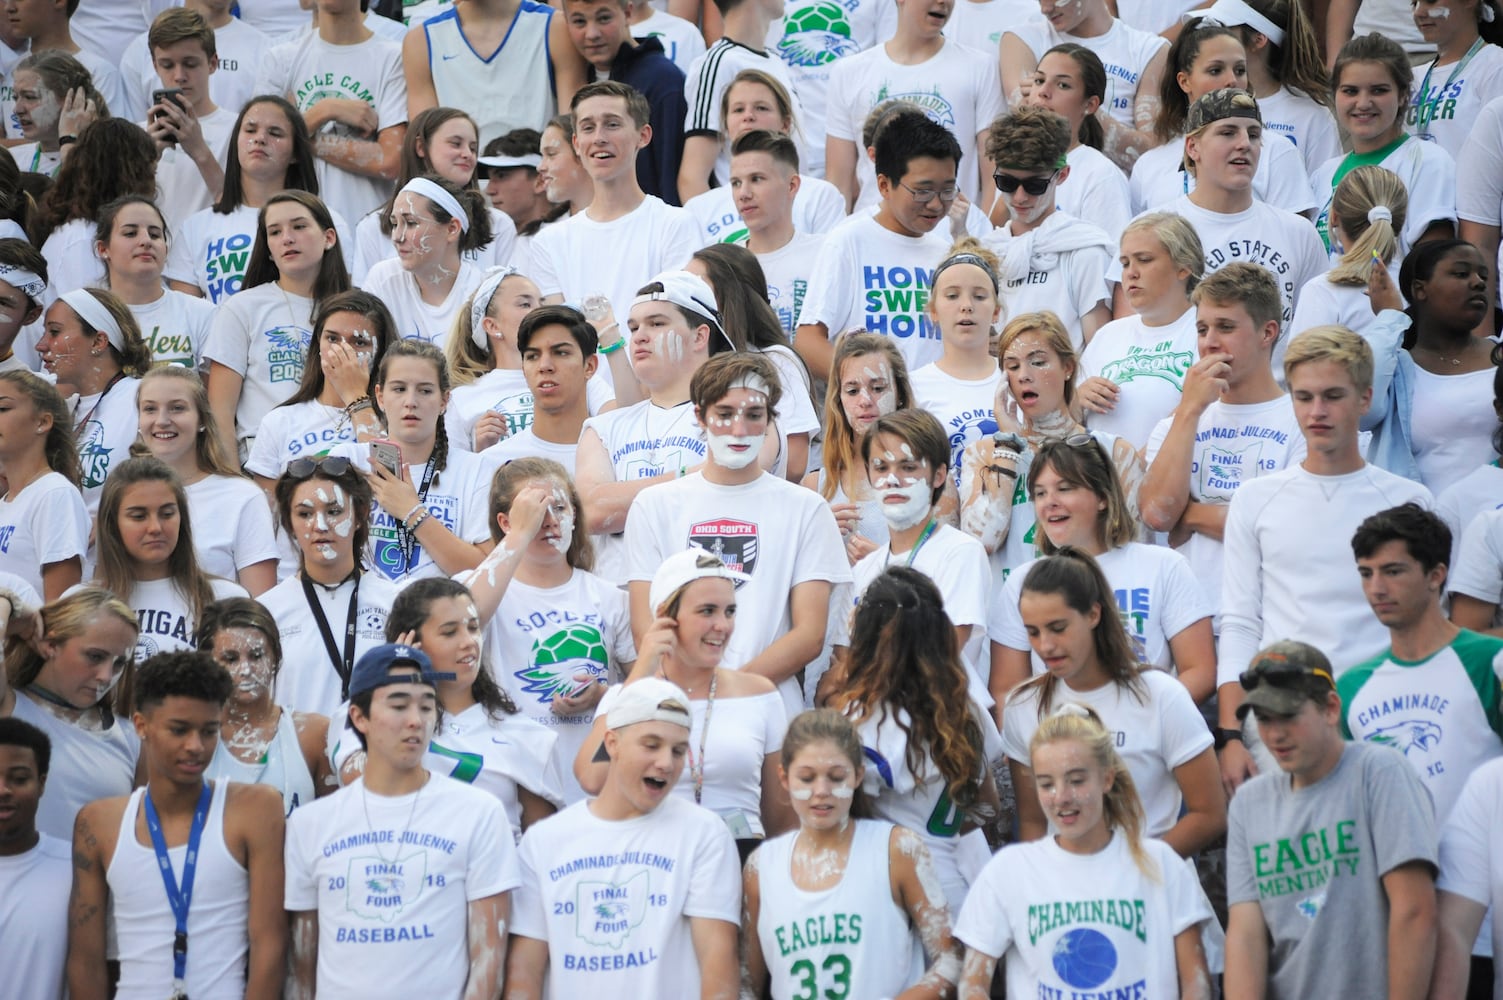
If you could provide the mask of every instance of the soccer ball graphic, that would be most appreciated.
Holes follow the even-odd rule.
[[[596,676],[602,676],[609,657],[601,633],[596,627],[586,624],[573,624],[565,627],[534,643],[532,654],[532,666],[516,673],[525,691],[538,696],[540,702],[551,702],[556,696],[569,694],[579,683],[573,675],[587,671]]]
[[[817,1],[785,16],[783,37],[778,44],[779,52],[785,61],[793,66],[809,67],[825,64],[856,52],[859,46],[851,39],[851,29],[844,10],[839,5],[828,0]]]

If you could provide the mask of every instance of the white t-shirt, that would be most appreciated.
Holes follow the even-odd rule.
[[[1388,631],[1371,612],[1351,557],[1350,538],[1365,517],[1412,500],[1429,509],[1434,499],[1425,487],[1366,463],[1359,471],[1341,476],[1312,475],[1299,464],[1243,484],[1233,496],[1224,531],[1221,635],[1218,650],[1218,685],[1236,682],[1256,651],[1274,640],[1296,636],[1324,651],[1338,674],[1350,666],[1382,651],[1389,643]]]
[[[255,79],[263,55],[270,42],[266,34],[239,18],[231,18],[226,25],[213,29],[219,65],[209,79],[210,98],[218,107],[229,111],[233,119],[256,92]],[[141,32],[127,44],[119,61],[126,100],[125,109],[110,108],[114,116],[143,121],[150,107],[151,92],[164,87],[153,65],[147,42],[147,32]]]
[[[648,814],[623,821],[600,820],[590,810],[590,802],[580,802],[530,827],[519,849],[522,882],[513,899],[511,933],[548,944],[547,1000],[575,1000],[607,989],[622,997],[694,996],[700,992],[700,970],[690,933],[690,919],[713,919],[739,926],[741,901],[738,854],[731,836],[716,814],[670,795]]]
[[[1176,997],[1193,984],[1180,984],[1174,939],[1181,933],[1215,917],[1200,887],[1193,864],[1177,856],[1167,844],[1146,837],[1142,845],[1156,870],[1156,879],[1143,874],[1131,853],[1125,836],[1118,830],[1103,850],[1084,856],[1063,850],[1052,837],[1005,847],[985,866],[955,924],[954,936],[976,951],[1005,960],[1008,997],[1082,997],[1087,996]]]
[[[636,660],[625,591],[591,572],[574,568],[569,581],[555,588],[541,588],[513,579],[484,631],[485,658],[492,675],[525,715],[557,735],[552,757],[562,777],[563,800],[571,804],[586,798],[573,775],[574,760],[591,728],[590,714],[566,716],[552,712],[554,697],[576,691],[583,682],[574,675],[586,674],[597,683],[619,682],[624,676],[623,666]]]
[[[520,870],[502,806],[493,796],[455,781],[432,775],[417,792],[391,797],[368,793],[363,779],[295,811],[287,823],[285,905],[291,912],[318,911],[317,993],[327,997],[359,997],[373,993],[457,996],[462,992],[470,969],[468,903],[518,888]]]
[[[631,24],[631,33],[634,38],[658,37],[668,58],[686,74],[696,60],[706,52],[706,46],[703,35],[695,24],[659,9],[654,8],[645,20]]]
[[[539,231],[530,243],[531,275],[544,296],[561,295],[565,301],[578,303],[593,292],[602,292],[610,299],[616,318],[624,323],[638,290],[663,271],[683,267],[702,243],[702,236],[691,213],[648,195],[639,206],[617,220],[596,222],[587,209]]]
[[[1141,694],[1113,681],[1093,690],[1077,690],[1057,683],[1051,707],[1070,702],[1092,707],[1115,738],[1115,749],[1131,773],[1144,809],[1146,837],[1158,837],[1175,825],[1181,811],[1182,795],[1173,771],[1212,747],[1212,736],[1186,688],[1168,674],[1157,669],[1144,669],[1138,675],[1145,689]],[[1008,759],[1031,767],[1030,743],[1039,723],[1039,684],[1031,684],[1013,691],[1004,708],[1002,739]]]
[[[312,340],[313,300],[284,290],[273,281],[231,296],[217,308],[203,357],[241,375],[243,380],[236,415],[236,435],[245,450],[267,414],[294,393],[300,383]]]
[[[944,31],[946,37],[995,61],[999,52],[1002,35],[1016,24],[1040,18],[1039,6],[1032,0],[959,0],[954,5]]]
[[[354,99],[370,105],[377,112],[377,131],[407,122],[407,90],[402,70],[400,44],[377,37],[356,44],[336,45],[324,42],[314,30],[297,40],[276,45],[267,50],[257,78],[256,91],[287,96],[305,115],[317,101],[327,98]],[[322,200],[344,217],[358,219],[383,204],[392,191],[391,181],[355,174],[320,158],[316,165]],[[366,139],[341,122],[330,122],[317,131],[315,144],[324,137]]]
[[[1456,375],[1436,375],[1415,364],[1410,428],[1411,444],[1422,482],[1434,493],[1439,493],[1479,466],[1498,458],[1492,444],[1492,436],[1498,428],[1498,418],[1493,411],[1493,384],[1495,372],[1492,368]]]
[[[1056,210],[1030,233],[1014,236],[1008,223],[994,229],[983,241],[1002,259],[1001,300],[1005,316],[1017,316],[1027,312],[1046,311],[1054,313],[1065,326],[1078,352],[1082,346],[1081,320],[1096,307],[1110,302],[1111,286],[1102,279],[1115,255],[1116,247],[1101,229]],[[1008,277],[1011,269],[1010,254],[1026,255],[1026,272],[1020,277]]]
[[[811,234],[796,231],[791,241],[780,249],[766,253],[755,254],[763,270],[768,289],[768,299],[785,333],[791,340],[796,331],[798,318],[809,287],[809,281],[824,244],[824,234]],[[746,240],[741,240],[738,245],[746,246]]]
[[[1433,61],[1422,69],[1415,67],[1413,96],[1405,116],[1406,131],[1423,139],[1436,142],[1454,158],[1458,156],[1478,115],[1487,103],[1503,94],[1503,48],[1493,44],[1483,44],[1474,55],[1439,66]]]
[[[893,4],[861,0],[852,0],[832,5],[813,0],[796,0],[785,5],[782,16],[770,25],[766,48],[786,64],[802,109],[796,123],[808,143],[810,156],[803,165],[812,175],[823,176],[828,94],[833,67],[843,60],[888,41],[896,30],[897,7]]]
[[[927,365],[909,373],[915,406],[928,411],[940,422],[948,435],[951,451],[951,475],[958,489],[960,480],[961,456],[966,446],[998,430],[993,410],[996,391],[1002,379],[1001,369],[993,369],[986,378],[979,380],[963,379],[946,374],[937,363]]]
[[[1156,34],[1141,30],[1115,19],[1110,29],[1102,35],[1087,37],[1056,31],[1046,19],[1037,18],[1009,30],[1028,46],[1036,60],[1056,45],[1069,42],[1079,44],[1093,51],[1101,60],[1106,70],[1107,88],[1103,108],[1115,119],[1129,128],[1134,127],[1133,103],[1142,74],[1161,49],[1168,46],[1168,41]]]
[[[202,572],[227,580],[236,580],[240,570],[267,560],[276,560],[279,556],[272,514],[262,490],[248,479],[234,476],[210,475],[185,487],[192,516],[195,552]]]
[[[11,1000],[57,1000],[66,995],[65,980],[68,928],[68,903],[71,885],[71,845],[65,841],[42,833],[35,847],[16,855],[0,856],[0,936],[6,941],[8,994]]]
[[[1448,591],[1472,597],[1480,601],[1499,605],[1492,623],[1494,628],[1503,622],[1503,514],[1496,510],[1486,510],[1472,518],[1462,534],[1457,562],[1447,580]]]
[[[377,262],[398,257],[391,236],[381,231],[380,220],[385,205],[359,219],[355,231],[355,262],[351,277],[354,285],[367,290],[366,277]],[[488,209],[493,237],[492,241],[483,248],[462,251],[462,261],[474,264],[483,272],[494,266],[512,263],[517,239],[515,224],[508,215],[492,206]]]
[[[156,169],[157,191],[156,202],[164,214],[169,230],[175,233],[189,215],[210,207],[220,192],[210,190],[193,158],[176,146],[169,146],[160,152]],[[217,106],[213,112],[198,119],[203,137],[216,162],[222,166],[226,161],[238,109]],[[145,111],[137,119],[144,129]]]
[[[72,219],[53,230],[39,248],[48,265],[48,295],[54,300],[63,293],[85,287],[104,287],[105,266],[94,251],[96,225],[93,220]]]
[[[824,234],[846,217],[844,198],[834,185],[817,177],[801,175],[801,184],[791,206],[792,220],[796,233]],[[714,188],[693,197],[684,206],[694,217],[701,229],[703,244],[744,242],[748,234],[735,203],[732,189],[728,185]]]
[[[1186,628],[1211,616],[1213,609],[1184,557],[1174,550],[1130,541],[1095,558],[1113,589],[1119,613],[1140,663],[1172,672],[1174,668],[1170,641]],[[998,592],[991,608],[988,630],[993,643],[1016,650],[1030,651],[1030,643],[1018,608],[1027,572],[1032,563],[1016,567]],[[1030,654],[1034,674],[1045,673],[1044,663],[1036,654]]]
[[[571,478],[575,475],[576,465],[577,443],[561,444],[545,441],[538,437],[530,427],[502,439],[481,453],[496,468],[519,458],[530,457],[546,458],[559,463],[567,471]]]
[[[756,351],[773,366],[777,374],[782,394],[778,404],[777,425],[785,444],[788,435],[801,433],[813,435],[821,430],[822,424],[811,394],[810,375],[804,363],[791,347],[781,344],[774,344]],[[779,467],[785,464],[782,459],[786,454],[786,446],[779,461]],[[782,475],[780,468],[772,471]]]
[[[1454,223],[1457,217],[1457,163],[1439,143],[1411,139],[1403,143],[1376,164],[1400,176],[1409,195],[1409,204],[1395,259],[1402,260],[1432,221],[1447,221]],[[1327,239],[1330,208],[1335,186],[1334,178],[1345,157],[1336,156],[1311,171],[1311,186],[1320,206],[1315,225],[1323,239]]]
[[[1228,504],[1243,482],[1289,467],[1303,460],[1308,450],[1288,397],[1281,395],[1267,402],[1254,404],[1231,404],[1214,401],[1199,418],[1192,459],[1189,499],[1200,503]],[[1222,573],[1222,541],[1197,531],[1177,550],[1186,557],[1211,607],[1216,610],[1218,631]],[[1145,459],[1150,466],[1157,456],[1174,420],[1171,414],[1156,425],[1144,449]]]
[[[480,417],[489,412],[500,412],[506,417],[508,437],[521,432],[532,425],[534,398],[521,369],[494,369],[468,384],[453,387],[444,416],[445,424],[451,449],[474,451],[474,428]],[[613,389],[598,371],[586,384],[587,409],[592,416],[614,398]]]
[[[45,566],[74,558],[83,559],[92,527],[81,492],[60,473],[49,472],[28,484],[12,501],[0,496],[0,569],[18,576],[39,593],[44,592],[42,571]]]
[[[1197,362],[1196,310],[1192,307],[1170,324],[1149,328],[1137,314],[1110,322],[1100,328],[1081,355],[1076,384],[1092,377],[1102,377],[1116,384],[1120,391],[1115,408],[1106,414],[1086,413],[1088,426],[1126,438],[1141,452],[1159,421],[1172,414],[1181,397],[1185,374]]]
[[[1503,507],[1503,467],[1495,460],[1470,472],[1437,495],[1435,512],[1445,522],[1452,533],[1452,551],[1448,565],[1454,573],[1459,564],[1460,549],[1463,532],[1478,514]]]
[[[870,214],[857,213],[828,234],[809,281],[797,325],[824,324],[832,341],[847,330],[860,329],[893,337],[911,371],[937,360],[942,355],[941,332],[925,311],[934,268],[944,257],[950,246],[947,227],[943,225],[920,237],[903,236],[882,226]]]
[[[1286,342],[1305,330],[1322,325],[1340,325],[1361,334],[1376,319],[1365,285],[1342,285],[1331,282],[1325,273],[1306,282],[1299,292],[1292,321],[1281,339]],[[1402,262],[1396,259],[1389,271],[1397,287],[1397,265]]]
[[[750,483],[730,487],[710,483],[699,473],[648,487],[637,495],[629,510],[626,535],[626,581],[650,581],[663,560],[694,544],[715,554],[731,567],[752,577],[737,588],[736,628],[725,648],[722,666],[738,669],[791,629],[790,594],[796,585],[814,580],[838,584],[852,579],[840,532],[828,505],[815,493],[764,472]],[[803,695],[796,675],[779,683],[791,718],[802,710]]]
[[[495,720],[479,702],[456,715],[445,713],[437,724],[423,763],[431,771],[469,784],[495,797],[502,805],[515,840],[520,840],[522,816],[519,788],[527,791],[560,808],[564,802],[555,753],[556,735],[524,715],[505,715]]]
[[[1503,96],[1488,102],[1468,124],[1469,134],[1457,156],[1456,189],[1457,217],[1464,220],[1498,227],[1503,213]]]
[[[1423,38],[1412,16],[1412,6],[1408,6],[1401,0],[1368,0],[1357,5],[1352,37],[1376,32],[1402,46],[1413,60],[1416,56],[1427,54],[1427,50],[1433,50],[1434,46]]]
[[[450,450],[447,455],[445,468],[434,473],[433,480],[422,501],[429,514],[461,540],[473,544],[490,541],[489,492],[494,465],[473,453]],[[373,499],[368,547],[368,564],[400,587],[415,580],[444,574],[421,543],[413,537],[410,559],[404,556],[398,520]],[[363,472],[370,473],[369,450],[365,445],[346,443],[330,448],[330,454],[344,456]],[[406,473],[415,490],[421,486],[426,464],[407,464]]]
[[[48,152],[42,151],[38,142],[26,142],[10,147],[10,153],[22,171],[40,173],[52,178],[55,175],[61,163],[61,151]]]
[[[140,663],[156,653],[194,649],[197,620],[194,616],[189,598],[169,579],[135,581],[126,601],[138,618],[140,629],[135,648],[135,662]],[[227,579],[210,578],[214,601],[233,597],[249,597],[248,591]]]
[[[342,408],[320,403],[316,399],[294,404],[277,406],[268,412],[262,420],[244,466],[249,473],[271,479],[279,477],[290,462],[298,458],[323,455],[338,444],[355,442],[356,437],[353,426]]]
[[[23,691],[17,691],[12,716],[42,730],[50,738],[53,754],[48,782],[37,811],[36,826],[41,833],[71,841],[77,814],[82,807],[97,799],[128,794],[133,787],[140,749],[140,741],[130,720],[115,715],[108,729],[86,729],[72,721],[65,721]]]
[[[285,708],[333,717],[343,698],[341,681],[305,595],[299,575],[286,578],[257,598],[277,622],[284,660],[275,682],[275,702]],[[360,574],[355,614],[356,633],[352,664],[373,647],[383,644],[386,619],[399,589],[379,574],[368,570]],[[316,583],[311,586],[330,628],[336,649],[342,656],[353,581],[347,580],[332,590]]]
[[[1439,871],[1436,888],[1494,909],[1503,903],[1503,839],[1496,834],[1503,825],[1503,760],[1493,760],[1470,774],[1441,832],[1439,847]],[[1491,947],[1493,956],[1503,955],[1503,922],[1495,919],[1492,923]],[[1503,964],[1494,968],[1494,996],[1503,993]]]
[[[761,783],[765,758],[780,751],[789,720],[782,699],[776,690],[737,698],[718,697],[712,709],[705,698],[691,698],[692,722],[688,744],[695,761],[703,764],[700,805],[723,818],[734,835],[741,830],[741,839],[761,838],[765,833],[761,818]],[[670,792],[688,803],[695,803],[695,786],[690,765],[686,763],[683,775]],[[605,693],[596,709],[596,718],[605,717],[623,689],[618,684]],[[708,730],[704,727],[707,714],[711,722]]]
[[[1324,273],[1329,267],[1325,248],[1307,219],[1256,200],[1245,211],[1234,213],[1213,212],[1196,206],[1186,194],[1159,209],[1181,215],[1195,228],[1204,249],[1207,275],[1230,263],[1242,261],[1261,265],[1273,275],[1279,286],[1284,309],[1280,320],[1286,330],[1292,319],[1298,291],[1312,278]],[[1107,276],[1110,281],[1120,281],[1121,265],[1114,259]],[[1274,370],[1280,370],[1281,351],[1276,351],[1273,363]]]
[[[1340,155],[1342,151],[1339,131],[1332,110],[1304,94],[1297,92],[1286,86],[1281,86],[1273,94],[1257,97],[1258,108],[1262,116],[1265,139],[1274,134],[1282,135],[1295,144],[1301,155],[1307,174],[1331,157]]]
[[[241,204],[227,214],[220,214],[212,208],[205,209],[187,217],[171,242],[164,272],[166,278],[197,286],[211,302],[218,303],[240,291],[255,239],[260,210]],[[352,265],[354,242],[343,216],[331,210],[341,252],[347,267]]]
[[[375,262],[360,287],[382,300],[391,311],[399,337],[422,340],[442,349],[446,346],[452,325],[459,310],[484,279],[484,272],[473,263],[462,259],[454,284],[445,299],[437,305],[428,304],[422,299],[415,276],[403,268],[400,261],[394,257]]]
[[[1134,215],[1128,179],[1117,165],[1097,149],[1081,144],[1067,151],[1068,176],[1055,187],[1056,209],[1077,218],[1088,220],[1106,232],[1116,246],[1119,242],[1123,231]],[[988,0],[988,6],[1001,5],[1005,0]],[[970,0],[962,0],[960,6],[971,6]]]
[[[876,174],[861,142],[863,122],[874,107],[889,99],[913,100],[935,122],[952,132],[965,154],[961,161],[956,182],[969,200],[977,200],[981,173],[974,154],[978,137],[1005,108],[996,59],[947,41],[935,55],[920,63],[908,65],[893,61],[882,44],[835,63],[830,73],[826,127],[828,137],[852,142],[857,148],[857,172],[863,196],[858,205],[876,204]]]
[[[1298,149],[1290,142],[1276,141],[1277,136],[1267,135],[1261,145],[1261,153],[1253,181],[1253,194],[1258,200],[1293,213],[1305,213],[1317,207],[1305,165]],[[1130,183],[1133,211],[1139,214],[1159,208],[1196,189],[1196,178],[1182,168],[1184,141],[1182,137],[1145,151],[1133,166]]]
[[[138,440],[139,419],[136,402],[139,379],[123,376],[102,394],[78,398],[74,408],[74,431],[79,453],[83,496],[91,518],[97,512],[101,493],[108,474],[116,465],[128,459],[130,447]]]
[[[756,49],[722,36],[685,70],[684,95],[688,107],[684,128],[685,137],[700,135],[718,137],[721,131],[720,113],[723,95],[733,79],[743,70],[756,69],[766,73],[784,85],[794,104],[794,121],[804,122],[805,114],[793,78],[782,60],[774,52]],[[729,159],[723,147],[713,170],[716,181],[723,186],[728,181]],[[799,145],[801,162],[812,162],[805,147],[807,143],[794,136]]]
[[[154,364],[175,364],[197,370],[212,322],[215,307],[205,300],[170,289],[165,289],[161,297],[149,304],[128,306],[140,328],[143,339],[151,349]]]

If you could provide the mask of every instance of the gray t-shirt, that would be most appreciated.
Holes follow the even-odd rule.
[[[1262,775],[1245,784],[1231,801],[1227,852],[1229,905],[1258,901],[1271,937],[1268,997],[1292,999],[1322,996],[1378,997],[1387,995],[1387,927],[1389,908],[1380,877],[1411,860],[1437,866],[1438,836],[1430,795],[1404,756],[1389,747],[1348,744],[1334,770],[1313,786],[1293,791],[1289,776],[1281,772]]]

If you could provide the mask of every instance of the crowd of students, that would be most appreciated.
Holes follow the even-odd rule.
[[[8,997],[553,997],[985,998],[1503,997],[1492,908],[1503,892],[1503,381],[1497,268],[1503,257],[1503,7],[1494,0],[1213,0],[666,0],[240,0],[141,1],[8,0],[0,28],[0,367],[0,914]]]

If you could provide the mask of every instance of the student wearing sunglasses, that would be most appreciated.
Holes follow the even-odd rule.
[[[1252,712],[1264,743],[1272,750],[1280,768],[1246,783],[1231,802],[1227,845],[1229,925],[1227,931],[1225,981],[1229,1000],[1251,997],[1378,996],[1425,997],[1435,950],[1437,835],[1433,806],[1416,770],[1391,748],[1344,742],[1339,729],[1342,706],[1331,662],[1317,647],[1286,639],[1259,651],[1241,675],[1239,719]]]
[[[346,698],[349,675],[355,662],[368,650],[383,643],[386,620],[398,587],[363,565],[372,508],[372,493],[365,476],[345,457],[295,458],[276,482],[274,496],[280,526],[298,549],[297,572],[260,596],[261,602],[277,623],[284,665],[276,677],[274,701],[289,710],[332,716]]]
[[[1045,108],[1026,106],[998,118],[990,128],[987,153],[997,164],[995,178],[999,200],[1005,204],[1009,218],[985,239],[1002,260],[1002,301],[1006,316],[1045,310],[1055,313],[1070,332],[1072,344],[1078,351],[1111,317],[1111,286],[1101,278],[1111,264],[1112,238],[1094,224],[1056,210],[1055,190],[1071,174],[1066,155],[1072,141],[1069,122]]]

